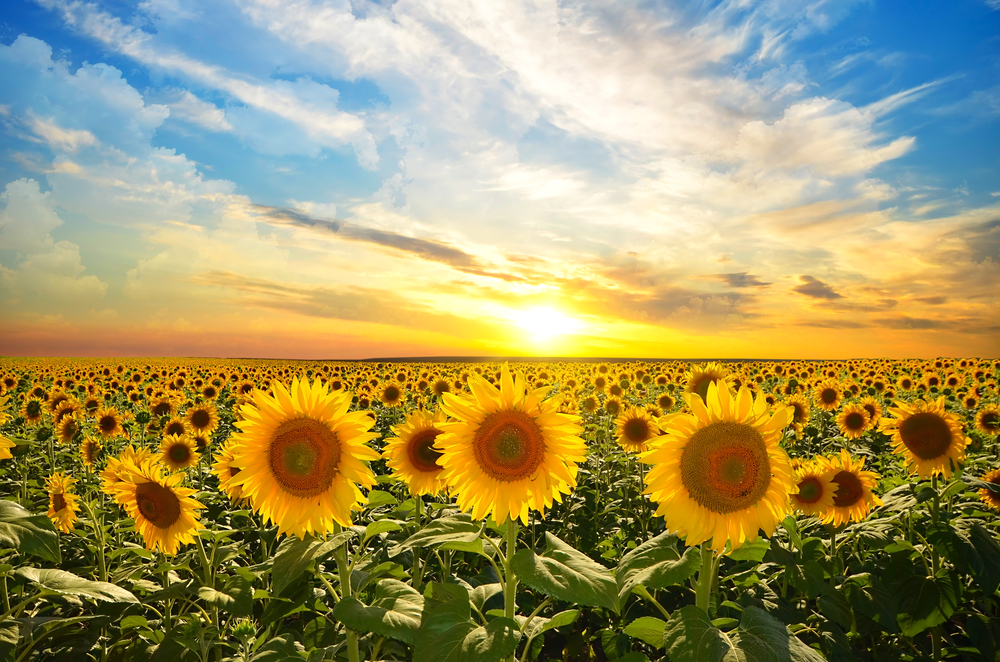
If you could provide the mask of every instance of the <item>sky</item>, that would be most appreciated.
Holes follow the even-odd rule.
[[[331,359],[434,356],[572,356],[638,358],[802,358],[1000,356],[1000,0],[743,0],[615,3],[422,0],[25,1],[8,0],[0,27],[0,354],[19,356],[202,356]]]

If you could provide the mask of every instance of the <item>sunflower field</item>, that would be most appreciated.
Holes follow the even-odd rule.
[[[676,361],[465,363],[315,362],[183,359],[0,359],[0,660],[242,661],[403,660],[444,662],[517,660],[714,662],[918,660],[996,661],[1000,652],[1000,400],[1000,361],[979,359],[734,362],[691,363]]]

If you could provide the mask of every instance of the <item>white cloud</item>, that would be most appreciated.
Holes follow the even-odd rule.
[[[56,213],[50,194],[41,192],[35,180],[21,179],[7,184],[0,200],[7,205],[0,215],[0,248],[15,250],[21,255],[15,269],[0,265],[0,286],[9,296],[13,296],[30,307],[45,305],[54,300],[76,304],[104,297],[108,285],[92,275],[85,275],[78,246],[68,241],[55,241],[49,232],[63,223]]]
[[[228,121],[224,110],[199,98],[187,90],[173,89],[163,91],[158,95],[159,101],[170,108],[171,117],[192,123],[214,132],[222,132],[231,131],[233,127]]]

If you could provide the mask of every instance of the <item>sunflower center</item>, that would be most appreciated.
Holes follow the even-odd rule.
[[[922,460],[934,459],[944,454],[952,443],[952,433],[944,419],[935,413],[927,412],[919,412],[909,417],[899,425],[900,437],[908,449],[917,457]]]
[[[57,513],[61,511],[67,507],[67,503],[65,497],[63,493],[56,493],[52,495],[52,505],[53,511]]]
[[[179,421],[175,421],[168,424],[164,431],[164,435],[182,435],[185,433],[185,429],[183,423]]]
[[[990,412],[985,414],[981,418],[981,422],[984,427],[992,428],[1000,425],[1000,414]]]
[[[793,419],[795,423],[805,423],[805,411],[803,407],[800,403],[792,403],[793,411]]]
[[[863,498],[863,486],[858,476],[851,472],[843,470],[834,477],[833,482],[838,486],[834,496],[834,506],[839,507],[851,507]]]
[[[157,416],[163,416],[169,414],[171,410],[171,405],[166,402],[159,402],[152,407],[152,413]]]
[[[41,412],[41,402],[34,400],[28,402],[26,408],[26,412],[27,416],[32,418],[40,416]]]
[[[703,401],[707,401],[707,394],[709,386],[714,380],[711,375],[704,375],[696,379],[692,387],[692,391],[701,397]]]
[[[154,482],[146,482],[136,486],[136,501],[140,514],[154,526],[161,529],[167,529],[179,519],[181,512],[180,502],[176,495],[169,489]]]
[[[543,461],[546,445],[541,430],[533,418],[523,412],[515,410],[505,410],[488,414],[480,425],[473,440],[473,446],[476,459],[480,467],[485,473],[498,480],[510,482],[530,478]]]
[[[197,428],[205,428],[209,425],[211,420],[210,413],[202,408],[193,412],[190,419],[193,426]]]
[[[876,410],[873,404],[864,404],[863,407],[869,415],[870,418],[874,419],[876,414]]]
[[[269,464],[274,478],[286,492],[299,497],[314,497],[329,489],[337,472],[341,458],[342,448],[336,433],[320,422],[309,418],[299,418],[283,422],[276,431],[269,450]]]
[[[836,402],[838,393],[835,389],[831,388],[826,388],[821,391],[820,397],[821,401],[825,404],[832,404]]]
[[[692,498],[702,506],[715,513],[725,514],[743,509],[757,502],[767,491],[770,484],[771,472],[766,445],[760,433],[749,425],[727,421],[720,421],[711,424],[693,434],[683,450],[680,462],[682,482]]]
[[[437,460],[443,455],[432,447],[436,437],[440,434],[440,430],[429,428],[415,432],[408,445],[407,450],[410,462],[422,472],[436,472],[442,469]]]
[[[189,447],[185,444],[174,444],[168,448],[168,456],[173,463],[184,463],[189,461],[191,457],[191,453]]]
[[[98,422],[98,426],[101,431],[105,433],[113,432],[116,429],[118,422],[116,417],[112,415],[105,415],[100,418]]]
[[[394,402],[398,400],[400,396],[400,392],[399,389],[393,386],[388,386],[385,390],[383,394],[384,400],[387,402]]]
[[[649,427],[646,421],[641,418],[632,418],[627,421],[623,427],[624,436],[629,440],[635,442],[643,442],[649,437]]]
[[[814,475],[803,479],[799,484],[799,492],[797,497],[800,502],[808,504],[813,504],[819,501],[823,494],[823,490],[822,483]]]
[[[845,418],[845,426],[852,431],[860,430],[864,428],[865,424],[865,418],[861,413],[855,412],[850,412]]]

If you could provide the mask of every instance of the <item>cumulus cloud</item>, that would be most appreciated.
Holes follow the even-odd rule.
[[[171,117],[195,124],[210,131],[219,132],[231,131],[233,127],[228,121],[224,110],[199,98],[187,90],[177,89],[169,89],[158,94],[159,100],[170,109]]]

